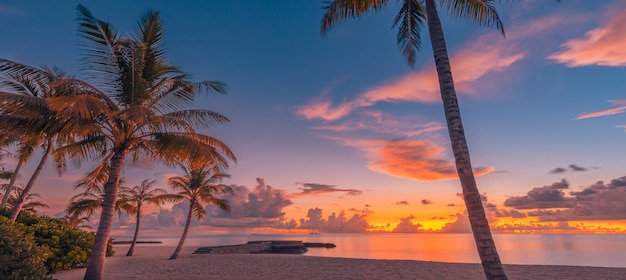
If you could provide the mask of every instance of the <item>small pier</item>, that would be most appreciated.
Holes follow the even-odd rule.
[[[326,248],[332,248],[337,247],[331,243],[310,243],[298,241],[269,240],[271,241],[250,241],[245,244],[220,246],[199,247],[193,254],[271,254],[302,254],[308,251],[307,247]]]

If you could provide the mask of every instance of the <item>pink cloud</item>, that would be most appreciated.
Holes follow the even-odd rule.
[[[589,65],[614,66],[626,66],[626,27],[626,9],[622,9],[618,11],[614,9],[606,14],[607,22],[602,26],[587,32],[583,38],[572,39],[561,45],[565,50],[561,52],[553,53],[549,58],[565,64],[570,67],[575,67]]]
[[[368,165],[368,169],[378,172],[398,177],[412,179],[420,181],[434,181],[459,178],[453,161],[444,159],[442,154],[444,149],[429,141],[421,140],[389,140],[377,152],[377,159],[372,162]],[[494,167],[479,167],[474,169],[475,175],[478,176],[484,175],[494,170]]]
[[[613,104],[614,107],[611,108],[606,110],[581,114],[576,117],[577,120],[590,118],[606,116],[620,114],[626,111],[626,100],[610,100],[612,101],[608,101]]]
[[[313,128],[317,130],[325,130],[337,132],[350,132],[363,130],[386,134],[401,135],[407,137],[412,137],[427,133],[434,132],[447,128],[442,124],[438,122],[432,122],[424,123],[414,119],[415,118],[399,117],[401,118],[394,117],[387,113],[380,111],[365,111],[355,120],[346,121],[342,123],[321,125]]]
[[[534,19],[523,25],[513,27],[508,32],[507,39],[501,38],[499,34],[492,32],[479,36],[474,40],[466,43],[459,47],[459,51],[451,55],[451,63],[457,94],[478,95],[477,83],[488,74],[502,72],[523,59],[527,56],[526,51],[521,45],[531,37],[538,36],[560,25],[581,21],[582,17],[574,15],[554,15],[549,17]],[[432,103],[440,102],[440,96],[438,78],[433,64],[429,63],[417,72],[412,72],[389,82],[372,88],[358,94],[354,99],[346,101],[334,106],[329,98],[314,98],[310,103],[297,108],[296,114],[307,119],[321,119],[327,121],[339,120],[359,108],[372,106],[379,102],[409,102]],[[495,83],[491,79],[490,84]],[[325,92],[324,96],[329,92]]]

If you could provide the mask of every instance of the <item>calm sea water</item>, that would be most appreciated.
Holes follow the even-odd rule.
[[[255,240],[301,240],[307,242],[335,243],[338,247],[332,249],[318,248],[310,248],[306,255],[315,256],[379,259],[395,259],[471,263],[479,263],[472,235],[468,234],[387,234],[272,234],[249,234],[189,236],[184,245],[191,247],[240,244]],[[535,264],[614,267],[626,267],[626,235],[571,235],[549,234],[499,234],[494,237],[502,262],[509,264]],[[163,244],[141,246],[176,246],[178,238],[162,237],[151,237],[146,239],[163,241]],[[116,238],[120,240],[127,238]]]

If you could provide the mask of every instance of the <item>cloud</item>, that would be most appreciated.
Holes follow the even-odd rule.
[[[578,166],[580,165],[575,164],[571,164],[567,167],[572,171],[577,172],[587,171],[588,169],[589,168]],[[559,174],[567,172],[568,169],[560,167],[558,167],[548,172],[551,174]]]
[[[469,222],[469,220],[466,214],[462,214],[458,213],[455,215],[456,219],[454,222],[448,223],[445,224],[440,231],[442,233],[471,233],[471,226]]]
[[[606,110],[588,113],[584,113],[577,116],[576,119],[578,120],[606,116],[620,114],[626,111],[626,100],[610,100],[609,103],[610,103],[614,106],[611,108]]]
[[[567,169],[560,167],[558,167],[554,169],[549,172],[549,173],[554,174],[558,174],[563,173],[567,171]]]
[[[575,206],[575,201],[571,198],[565,197],[565,192],[562,190],[569,188],[569,183],[565,180],[550,185],[531,189],[525,196],[512,197],[505,200],[504,205],[508,207],[512,207],[516,209],[532,209],[539,208],[543,209],[548,208],[571,208]]]
[[[536,209],[527,212],[527,216],[538,217],[540,222],[553,221],[607,220],[622,220],[626,219],[626,176],[612,180],[607,184],[601,181],[582,189],[581,191],[569,191],[569,196],[565,196],[563,190],[568,188],[563,186],[565,181],[558,182],[552,185],[534,189],[528,192],[527,196],[515,198],[512,204],[510,200],[505,201],[505,206],[510,206],[519,209]]]
[[[338,216],[334,212],[325,219],[322,216],[323,209],[317,208],[308,209],[307,218],[305,219],[301,219],[300,222],[299,229],[303,229],[312,230],[329,233],[364,233],[370,227],[366,219],[366,215],[360,214],[355,214],[350,218],[347,217],[345,212],[341,211]]]
[[[353,120],[347,120],[337,124],[326,124],[313,127],[317,130],[324,130],[336,132],[352,132],[362,130],[371,131],[377,133],[395,135],[401,135],[405,137],[411,137],[447,129],[444,125],[438,122],[429,122],[425,123],[413,117],[395,117],[385,112],[373,110],[370,110],[359,113]]]
[[[523,218],[527,217],[527,214],[514,209],[510,210],[502,209],[495,209],[494,212],[495,217],[498,218],[508,217],[515,218]]]
[[[442,159],[442,154],[444,149],[430,141],[424,140],[389,140],[377,152],[378,157],[368,165],[368,169],[378,172],[398,177],[407,178],[422,181],[433,181],[458,178],[456,168],[453,161]],[[494,167],[478,167],[473,169],[476,176],[484,175],[492,171]]]
[[[422,205],[426,205],[433,204],[433,201],[428,199],[422,199],[421,202]]]
[[[192,226],[203,225],[217,227],[242,228],[268,227],[273,228],[291,228],[295,227],[295,220],[288,220],[285,216],[284,208],[293,204],[287,197],[286,191],[280,189],[276,189],[271,186],[266,184],[263,178],[257,178],[257,185],[251,189],[245,186],[230,185],[234,191],[234,195],[225,195],[221,197],[227,199],[232,210],[228,213],[209,205],[205,208],[207,213],[205,217],[202,221],[192,220]],[[189,205],[188,201],[174,204],[171,210],[163,209],[154,214],[154,218],[158,223],[154,228],[169,226],[184,225]]]
[[[338,192],[353,196],[362,195],[363,191],[355,189],[342,189],[338,188],[334,185],[330,185],[311,183],[303,183],[303,188],[298,188],[303,191],[298,193],[293,193],[288,196],[291,198],[295,198],[303,196],[312,195],[318,195]]]
[[[409,202],[407,200],[404,200],[394,203],[394,205],[409,205]]]
[[[614,7],[602,17],[607,19],[605,23],[599,27],[586,32],[583,38],[572,39],[561,45],[565,50],[551,54],[549,58],[561,63],[565,64],[569,67],[575,67],[591,65],[610,66],[626,66],[626,36],[626,9],[617,10],[617,12]]]
[[[391,231],[395,233],[417,233],[423,231],[422,226],[421,224],[417,223],[413,224],[412,221],[415,217],[412,215],[400,219],[400,223],[394,227]]]
[[[574,164],[570,164],[569,167],[572,171],[580,172],[581,171],[587,171],[588,169]]]
[[[307,104],[296,108],[296,114],[307,119],[321,119],[327,121],[337,120],[346,116],[358,108],[369,107],[379,102],[407,102],[434,103],[441,102],[437,74],[433,65],[429,64],[417,72],[412,72],[385,84],[379,85],[360,93],[353,99],[334,106],[328,97],[319,97],[312,100]],[[500,40],[499,36],[489,35],[482,35],[477,40],[468,43],[461,47],[461,51],[454,54],[451,59],[454,66],[456,91],[465,94],[476,94],[475,90],[471,83],[483,77],[488,73],[502,71],[523,58],[524,54],[520,51],[514,49],[515,45],[505,43],[494,46],[494,42]],[[489,48],[490,52],[485,52],[485,48]]]

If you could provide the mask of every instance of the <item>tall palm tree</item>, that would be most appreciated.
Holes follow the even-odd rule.
[[[18,142],[18,162],[12,177],[9,183],[7,191],[12,189],[21,168],[30,158],[38,147],[43,148],[43,154],[36,168],[22,192],[17,199],[9,218],[14,222],[26,201],[32,188],[49,156],[54,152],[54,141],[60,141],[64,132],[67,120],[58,118],[57,114],[46,103],[46,98],[68,94],[64,87],[59,87],[58,81],[66,78],[64,72],[57,68],[36,68],[0,58],[0,87],[8,92],[0,91],[1,110],[0,123],[3,133],[0,144],[6,145],[12,142]],[[57,167],[62,171],[64,167],[62,163],[58,163]]]
[[[508,279],[504,271],[493,240],[472,169],[469,151],[461,119],[460,111],[454,86],[447,48],[442,27],[437,9],[437,4],[451,16],[497,29],[504,35],[503,25],[494,6],[497,0],[403,0],[400,10],[395,18],[394,27],[398,27],[397,42],[401,47],[403,55],[411,66],[414,65],[416,53],[419,49],[421,44],[420,33],[426,22],[434,55],[443,105],[452,149],[474,238],[479,256],[487,279]],[[379,11],[387,4],[388,0],[335,0],[326,2],[321,31],[324,35],[337,22],[350,18],[356,18],[370,11]]]
[[[210,205],[215,206],[224,211],[230,212],[230,206],[227,200],[215,196],[218,194],[233,194],[233,189],[226,185],[220,183],[223,178],[230,178],[228,174],[216,173],[211,169],[203,167],[190,170],[183,167],[185,174],[184,176],[178,176],[170,178],[168,183],[177,193],[169,196],[171,200],[175,202],[184,200],[189,202],[189,208],[183,233],[179,242],[175,250],[169,259],[176,259],[181,251],[190,227],[192,215],[199,219],[203,219],[206,214],[205,206]]]
[[[74,132],[83,134],[74,143],[57,148],[59,153],[76,159],[95,159],[101,164],[88,175],[88,181],[103,183],[104,195],[101,215],[92,252],[89,258],[85,279],[102,279],[107,242],[109,238],[119,187],[119,179],[127,156],[135,160],[141,157],[164,161],[169,164],[179,163],[191,166],[209,166],[217,172],[227,169],[230,162],[236,161],[235,156],[227,145],[215,138],[199,133],[196,129],[205,129],[229,120],[222,115],[205,109],[189,109],[198,93],[207,92],[225,93],[225,84],[217,81],[190,82],[189,76],[165,60],[166,53],[163,44],[163,24],[157,12],[149,11],[140,18],[137,30],[129,37],[123,37],[108,23],[97,19],[85,6],[77,5],[79,33],[85,40],[84,68],[86,72],[85,82],[77,80],[68,81],[71,89],[78,91],[77,96],[48,99],[48,103],[59,115],[74,120],[90,120],[93,130],[83,129]]]
[[[134,251],[139,231],[142,206],[146,204],[160,205],[164,203],[168,200],[167,191],[159,188],[151,189],[156,182],[156,180],[151,180],[147,179],[142,181],[140,185],[137,185],[131,188],[125,187],[120,187],[120,198],[125,204],[129,205],[129,214],[136,214],[136,222],[134,234],[131,244],[126,256],[132,256]]]

